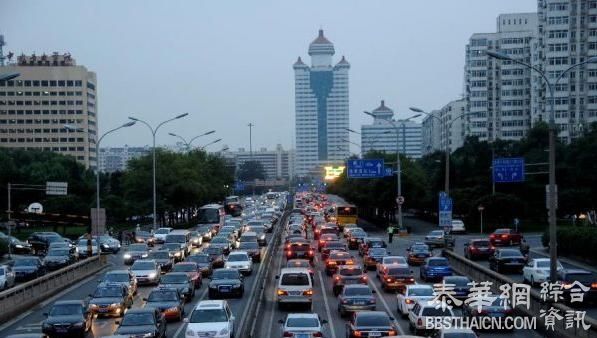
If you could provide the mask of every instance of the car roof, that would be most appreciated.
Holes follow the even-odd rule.
[[[304,273],[309,274],[309,270],[307,268],[295,267],[284,267],[286,268],[282,268],[280,274],[291,273]]]
[[[386,312],[382,311],[359,311],[355,312],[355,314],[356,317],[366,317],[381,316],[388,317],[388,315]]]
[[[52,305],[74,305],[72,304],[79,305],[83,305],[83,301],[81,300],[60,300],[62,301],[57,301]]]
[[[586,270],[580,269],[564,269],[560,271],[565,274],[586,274],[588,275],[593,273],[591,272]]]
[[[136,313],[151,313],[155,312],[155,309],[153,308],[131,308],[130,310],[129,308],[125,314],[125,317],[127,314]]]
[[[288,313],[287,316],[287,318],[314,318],[319,319],[319,318],[318,314],[312,313]]]
[[[126,270],[112,270],[105,273],[107,274],[105,275],[110,274],[130,274],[130,271]]]
[[[229,252],[231,253],[227,256],[230,257],[230,255],[247,255],[249,254],[245,251],[241,250],[236,250],[231,252]]]
[[[203,300],[198,303],[195,307],[195,309],[223,309],[227,301],[223,300]]]

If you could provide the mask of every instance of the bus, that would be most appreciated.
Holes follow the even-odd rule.
[[[343,230],[345,224],[356,224],[358,218],[357,207],[353,205],[349,204],[339,204],[335,206],[333,214],[336,223],[341,230]]]
[[[198,210],[197,215],[197,220],[198,226],[206,224],[210,226],[212,231],[212,235],[215,235],[224,224],[225,218],[225,211],[223,206],[218,204],[209,204],[203,206]]]

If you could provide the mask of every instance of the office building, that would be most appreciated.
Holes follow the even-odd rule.
[[[287,179],[293,177],[293,168],[292,164],[293,152],[288,150],[284,150],[279,143],[274,150],[267,150],[265,147],[258,150],[254,150],[252,153],[244,148],[240,148],[236,151],[223,151],[219,153],[230,162],[234,163],[237,170],[246,162],[254,160],[261,163],[264,168],[265,174],[267,180]]]
[[[442,127],[439,119],[432,117],[435,116],[439,116],[439,110],[434,110],[430,112],[432,116],[428,115],[424,117],[421,124],[422,128],[422,155],[426,155],[434,152],[441,149],[440,146],[440,131]]]
[[[497,17],[497,33],[478,33],[472,35],[466,47],[465,76],[465,97],[468,115],[465,122],[464,136],[477,136],[480,140],[492,141],[497,139],[512,140],[518,140],[525,136],[531,125],[531,117],[533,89],[531,81],[532,75],[530,69],[522,65],[508,61],[502,61],[487,56],[486,51],[500,51],[527,63],[532,63],[537,51],[537,13],[518,13],[516,14],[502,14]]]
[[[390,153],[395,153],[397,145],[400,153],[413,158],[420,158],[422,153],[422,124],[411,121],[399,121],[393,120],[394,113],[392,109],[388,108],[383,100],[379,107],[370,112],[374,116],[373,123],[369,125],[361,125],[361,151],[363,154],[371,151],[384,151]]]
[[[423,154],[431,153],[438,150],[445,151],[449,145],[451,153],[462,146],[465,138],[466,123],[467,111],[466,113],[467,104],[465,99],[458,99],[450,102],[438,110],[431,111],[431,116],[427,115],[423,120],[422,124],[423,144]]]
[[[308,53],[311,58],[311,65],[304,64],[300,56],[293,66],[295,77],[295,119],[296,153],[295,164],[297,176],[320,175],[321,167],[325,165],[336,165],[342,163],[349,155],[348,132],[345,128],[349,128],[349,98],[348,75],[350,65],[343,56],[334,66],[331,59],[335,53],[334,45],[324,36],[324,31],[320,30],[317,38],[310,44]]]
[[[126,145],[123,147],[104,147],[100,148],[99,157],[99,170],[102,172],[110,173],[118,171],[124,171],[127,167],[128,162],[132,159],[151,154],[151,147],[147,146],[141,147],[130,147]]]
[[[77,64],[70,54],[53,53],[52,55],[20,55],[14,63],[10,58],[7,65],[0,67],[0,73],[17,73],[21,75],[14,80],[0,81],[0,147],[52,151],[72,156],[87,168],[95,168],[97,164],[95,144],[98,129],[97,120],[97,111],[96,75],[85,67]],[[75,129],[64,128],[68,124]]]

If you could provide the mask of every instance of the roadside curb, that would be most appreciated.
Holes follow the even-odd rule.
[[[597,273],[597,268],[595,268],[585,263],[581,262],[568,258],[560,256],[557,258],[562,262],[572,265],[574,265],[581,268],[592,272]],[[531,252],[538,255],[549,258],[549,254],[544,251],[543,248],[539,247],[540,248],[536,247],[534,248],[530,248],[530,252]]]

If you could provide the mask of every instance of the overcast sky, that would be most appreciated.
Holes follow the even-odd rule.
[[[78,63],[97,73],[100,129],[104,131],[125,121],[132,114],[153,124],[183,112],[189,113],[189,117],[164,126],[158,134],[158,144],[171,144],[175,141],[167,132],[174,132],[189,138],[214,128],[218,133],[199,140],[199,145],[220,137],[224,140],[216,149],[227,143],[231,148],[248,147],[248,122],[254,123],[253,143],[256,148],[265,147],[272,148],[278,143],[290,148],[294,132],[294,82],[292,65],[298,56],[309,62],[307,49],[320,27],[324,29],[326,37],[335,44],[335,63],[344,54],[350,63],[350,124],[355,130],[371,119],[361,111],[375,109],[382,98],[401,118],[409,116],[408,106],[417,106],[431,111],[462,95],[464,47],[471,34],[481,32],[495,32],[496,18],[500,13],[535,12],[537,0],[451,0],[323,1],[319,0],[299,1],[222,1],[76,0],[64,1],[2,0],[0,4],[0,33],[5,35],[7,51],[30,53],[70,52]],[[106,145],[150,145],[150,134],[146,127],[139,125],[104,139]]]

